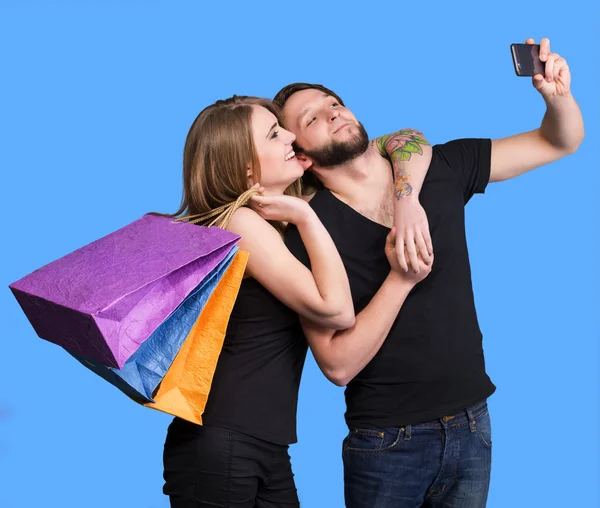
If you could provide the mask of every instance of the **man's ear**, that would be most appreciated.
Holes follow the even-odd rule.
[[[313,164],[313,162],[310,158],[303,154],[297,154],[296,157],[299,162],[305,171],[309,170]]]

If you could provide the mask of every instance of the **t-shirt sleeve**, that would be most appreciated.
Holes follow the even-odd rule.
[[[451,141],[437,147],[440,154],[459,178],[463,191],[465,205],[472,196],[477,193],[484,193],[490,178],[491,160],[491,139],[475,138],[465,138]]]

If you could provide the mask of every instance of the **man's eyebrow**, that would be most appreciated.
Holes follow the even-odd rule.
[[[303,119],[306,115],[311,109],[312,106],[309,106],[303,110],[300,115],[298,119],[298,127],[300,127]],[[324,92],[321,98],[324,100],[332,96]]]

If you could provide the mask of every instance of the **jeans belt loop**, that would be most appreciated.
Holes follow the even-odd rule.
[[[476,432],[476,420],[475,418],[471,406],[466,409],[468,420],[469,427],[471,432]]]

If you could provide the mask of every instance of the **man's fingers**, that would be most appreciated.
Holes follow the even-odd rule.
[[[546,61],[546,60],[550,54],[550,40],[547,38],[542,38],[540,42],[540,60],[542,61]]]
[[[433,256],[433,246],[430,232],[428,226],[422,233],[425,242],[427,246],[428,252],[430,256],[430,260],[432,260]]]
[[[403,239],[395,236],[395,246],[397,258],[401,269],[406,273],[408,272],[408,266],[405,254]]]
[[[417,248],[423,262],[427,265],[431,264],[431,259],[429,251],[422,232],[417,232],[415,239]]]
[[[561,57],[559,57],[554,63],[554,69],[555,79],[559,78],[560,77],[560,73],[565,70],[568,69],[568,64],[565,58]]]
[[[400,244],[396,244],[396,252],[399,265],[402,270],[406,273],[408,272],[408,266],[403,246],[402,245],[399,249],[398,245]]]
[[[540,42],[540,46],[539,55],[541,61],[546,62],[550,54],[550,42],[548,38],[542,38]],[[531,45],[535,44],[535,40],[533,38],[529,38],[524,42]]]
[[[416,246],[415,247],[414,235],[412,231],[410,231],[406,238],[406,243],[405,247],[409,258],[410,263],[412,268],[415,273],[419,273],[419,263]]]
[[[555,78],[555,63],[560,57],[560,55],[553,53],[548,56],[545,66],[545,78],[547,82],[552,82]]]

